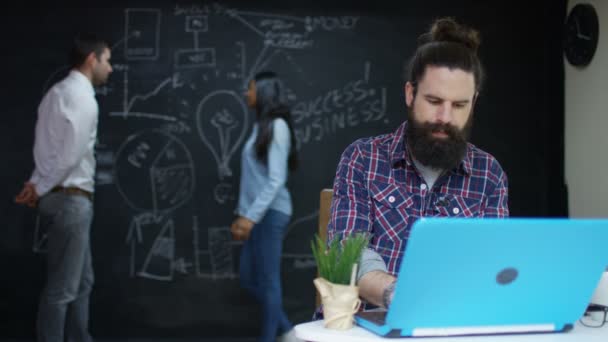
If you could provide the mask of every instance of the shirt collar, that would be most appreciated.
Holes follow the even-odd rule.
[[[413,161],[408,149],[405,138],[405,133],[407,130],[408,124],[407,120],[399,126],[393,134],[393,138],[390,147],[390,155],[391,165],[394,167],[405,164],[408,167],[412,167]],[[457,168],[451,171],[456,172],[464,172],[464,174],[469,175],[472,171],[470,151],[470,145],[467,143],[467,150],[464,157]]]
[[[393,138],[390,147],[390,156],[391,166],[395,167],[404,163],[409,166],[412,162],[406,147],[405,140],[405,134],[408,122],[406,121],[400,125],[393,134]]]
[[[83,86],[89,91],[90,91],[93,96],[95,96],[95,90],[91,82],[83,73],[76,69],[72,69],[69,74],[69,76],[78,82],[82,83]]]

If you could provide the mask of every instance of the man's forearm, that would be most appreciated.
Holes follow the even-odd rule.
[[[375,305],[385,307],[384,301],[385,291],[395,280],[395,277],[383,271],[371,271],[362,276],[358,284],[360,297],[366,301]]]
[[[359,283],[362,277],[369,272],[376,271],[381,271],[387,274],[387,269],[386,264],[380,255],[374,250],[369,248],[365,248],[362,252],[361,258],[359,263],[359,267],[357,275],[357,283]]]

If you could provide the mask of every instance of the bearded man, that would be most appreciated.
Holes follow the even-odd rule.
[[[363,254],[357,279],[360,295],[369,304],[388,308],[392,297],[396,278],[413,223],[420,217],[508,217],[508,186],[506,174],[493,156],[468,142],[469,133],[472,125],[473,109],[481,88],[483,72],[477,53],[479,33],[448,18],[435,20],[429,32],[420,36],[418,48],[410,60],[404,92],[408,111],[407,120],[392,133],[356,141],[343,152],[336,173],[328,232],[328,241],[339,239],[356,232],[364,232],[370,234],[370,244]]]

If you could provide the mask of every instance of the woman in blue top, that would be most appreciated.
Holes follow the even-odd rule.
[[[282,296],[280,278],[280,269],[283,238],[292,213],[292,206],[290,194],[286,187],[288,171],[297,168],[297,155],[290,113],[285,101],[286,95],[282,84],[274,72],[263,72],[256,75],[250,83],[246,94],[248,106],[255,109],[256,119],[251,135],[243,147],[240,188],[237,217],[230,227],[235,240],[244,240],[240,262],[240,272],[241,286],[251,292],[262,305],[262,328],[260,341],[275,341],[278,334],[283,334],[283,341],[294,340],[293,327],[282,308]]]

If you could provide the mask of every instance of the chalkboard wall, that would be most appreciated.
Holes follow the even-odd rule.
[[[37,225],[36,211],[12,204],[13,198],[33,170],[32,147],[37,105],[46,89],[68,73],[64,56],[76,31],[95,31],[112,41],[113,72],[108,83],[97,89],[100,112],[97,154],[95,213],[92,238],[96,283],[91,302],[91,326],[95,336],[256,336],[260,309],[238,286],[238,259],[240,244],[230,240],[229,228],[238,194],[240,152],[255,117],[246,107],[242,93],[253,74],[264,69],[278,72],[288,86],[302,167],[288,179],[294,202],[294,215],[285,239],[283,261],[284,305],[293,322],[309,320],[314,307],[313,279],[316,272],[309,245],[316,230],[319,190],[331,186],[340,152],[354,139],[392,131],[405,119],[403,63],[414,50],[416,38],[435,17],[450,15],[481,30],[483,41],[480,51],[489,78],[476,109],[472,142],[496,156],[510,177],[510,207],[514,216],[558,216],[567,214],[563,170],[563,74],[560,33],[567,1],[423,1],[402,1],[382,7],[355,2],[318,1],[216,2],[122,1],[120,6],[69,7],[58,4],[3,13],[1,27],[4,88],[0,132],[3,159],[0,216],[0,335],[32,337],[38,296],[44,281],[45,231]]]

